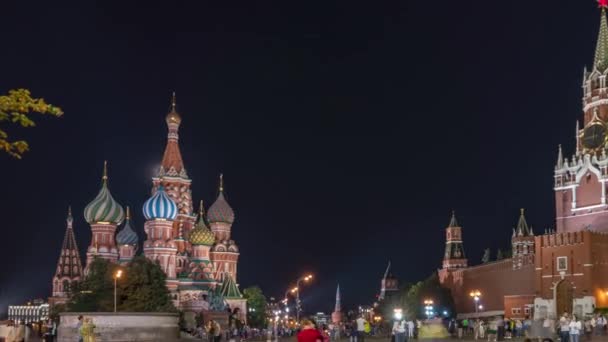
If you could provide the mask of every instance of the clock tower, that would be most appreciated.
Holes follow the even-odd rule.
[[[561,145],[558,150],[558,158],[554,173],[554,186],[556,202],[556,220],[557,232],[573,232],[587,229],[591,230],[608,232],[608,206],[606,202],[606,188],[608,180],[608,159],[607,155],[608,141],[608,86],[606,78],[608,74],[608,24],[605,11],[608,7],[608,0],[599,0],[599,6],[601,10],[600,27],[593,66],[590,72],[585,68],[583,83],[583,126],[581,130],[578,120],[576,126],[576,151],[569,159],[564,157]]]

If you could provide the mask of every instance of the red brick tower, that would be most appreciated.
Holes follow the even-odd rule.
[[[448,227],[446,229],[446,245],[443,263],[443,268],[448,269],[467,268],[467,260],[464,252],[462,236],[462,229],[457,222],[454,211],[452,214]]]
[[[513,229],[512,242],[512,260],[514,269],[518,269],[524,266],[534,264],[535,244],[534,234],[532,228],[529,228],[524,215],[524,210],[523,207],[520,211],[520,217],[516,228]]]
[[[600,1],[601,13],[600,30],[597,43],[594,62],[591,72],[584,70],[583,91],[583,128],[579,130],[579,124],[577,119],[576,138],[576,149],[574,154],[570,159],[564,158],[560,145],[554,175],[554,187],[556,199],[556,220],[557,232],[572,232],[586,229],[608,232],[608,206],[606,202],[606,183],[608,179],[608,158],[606,153],[608,132],[607,122],[608,118],[608,86],[606,78],[608,71],[608,24],[606,18],[606,3]]]
[[[117,226],[124,220],[124,211],[119,203],[114,200],[109,190],[108,185],[107,162],[104,162],[104,168],[102,180],[102,186],[98,194],[93,201],[88,204],[85,208],[84,214],[86,221],[90,224],[92,233],[91,243],[87,251],[87,264],[85,270],[86,273],[91,262],[95,257],[106,259],[115,262],[118,260],[118,252],[115,240],[115,234]]]
[[[220,175],[219,192],[217,199],[210,207],[208,213],[208,219],[211,230],[215,235],[216,239],[216,243],[211,250],[211,260],[214,264],[215,270],[215,277],[218,282],[222,282],[225,273],[230,275],[232,279],[236,281],[237,277],[237,265],[239,254],[239,250],[237,245],[231,238],[231,228],[235,218],[234,212],[224,197],[224,192],[223,175]]]
[[[71,208],[68,208],[68,215],[66,221],[67,225],[65,233],[62,247],[55,274],[53,278],[53,287],[51,300],[52,304],[67,302],[67,291],[72,283],[80,280],[83,273],[79,251],[76,242],[73,229],[73,219],[71,211]]]

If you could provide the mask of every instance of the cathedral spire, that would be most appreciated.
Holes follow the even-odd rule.
[[[53,281],[53,297],[66,297],[68,289],[64,287],[64,280],[68,280],[68,284],[72,284],[72,281],[79,280],[82,275],[82,265],[79,252],[73,230],[73,219],[70,206],[69,205],[66,220],[66,230],[64,236],[61,252],[58,261],[55,275]]]
[[[160,177],[165,176],[187,178],[178,142],[179,138],[179,128],[181,124],[181,117],[176,109],[176,99],[175,92],[173,92],[171,100],[171,108],[166,117],[166,121],[168,128],[167,144],[164,153],[161,165]]]
[[[107,185],[108,176],[107,167],[107,160],[104,160],[103,172],[102,181],[104,185]]]
[[[601,9],[600,29],[597,42],[595,55],[594,66],[596,68],[601,72],[604,72],[608,67],[608,24],[606,18],[606,10],[608,7],[608,0],[599,0],[598,2]]]

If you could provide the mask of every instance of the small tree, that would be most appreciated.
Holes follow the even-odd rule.
[[[247,288],[243,290],[243,295],[246,300],[247,298],[247,305],[249,309],[247,314],[249,326],[260,328],[263,328],[265,324],[267,319],[266,314],[267,300],[259,286],[253,286]]]
[[[166,276],[158,264],[143,256],[136,256],[127,267],[124,273],[125,276],[120,283],[120,310],[134,312],[172,312],[177,311],[172,303],[169,292],[166,286]]]
[[[0,123],[6,122],[18,125],[25,128],[34,127],[36,123],[29,117],[34,113],[58,117],[63,115],[62,110],[58,107],[48,104],[41,98],[32,98],[29,90],[25,89],[9,90],[8,95],[0,96]],[[3,151],[16,158],[21,159],[23,154],[30,149],[27,142],[23,140],[11,140],[8,134],[4,129],[0,128],[0,151]]]
[[[123,277],[117,282],[117,298],[118,310],[133,312],[172,312],[176,311],[171,301],[170,295],[165,283],[166,276],[158,264],[142,256],[137,256],[124,268]],[[114,299],[114,273],[121,267],[104,259],[95,258],[89,266],[89,272],[82,282],[74,284],[71,295],[71,299],[68,305],[68,311],[79,312],[113,311]]]

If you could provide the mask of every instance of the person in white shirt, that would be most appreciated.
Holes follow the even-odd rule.
[[[407,328],[408,338],[410,338],[410,339],[414,337],[415,324],[412,320],[408,320],[410,321],[407,321]]]
[[[580,340],[580,332],[582,328],[582,325],[580,321],[576,316],[577,315],[573,315],[571,320],[569,324],[569,333],[571,340],[571,342],[579,342]]]
[[[564,314],[560,319],[559,323],[560,327],[560,341],[564,341],[565,342],[569,341],[570,324],[570,320],[567,313],[564,313]]]
[[[401,320],[396,320],[393,325],[392,332],[394,334],[395,338],[395,342],[405,342],[406,326],[407,323],[403,319]]]
[[[356,320],[357,330],[357,337],[356,342],[364,342],[365,338],[365,320],[362,315]]]

